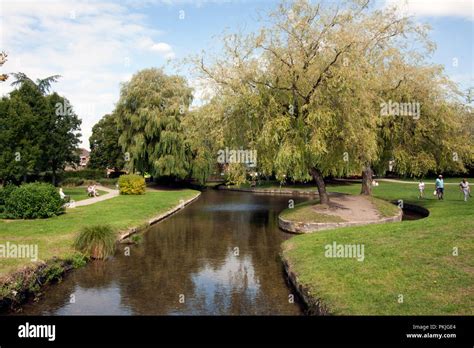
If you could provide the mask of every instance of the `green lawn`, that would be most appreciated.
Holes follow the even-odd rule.
[[[144,195],[136,196],[120,196],[90,205],[67,210],[66,214],[47,219],[29,220],[0,220],[0,245],[7,242],[21,244],[38,244],[39,259],[46,260],[56,256],[61,258],[73,252],[72,242],[77,232],[84,226],[96,224],[109,224],[118,230],[141,225],[154,216],[158,215],[179,204],[180,200],[186,200],[196,195],[198,191],[190,190],[183,190],[179,191],[172,191],[148,192]],[[0,261],[0,277],[25,265],[31,264],[29,260],[21,259],[5,258]]]
[[[73,200],[77,202],[78,201],[90,198],[92,198],[87,195],[87,188],[85,187],[68,187],[63,189],[63,192]],[[98,190],[99,194],[104,195],[108,193],[106,191]]]
[[[321,299],[333,314],[364,315],[454,315],[459,314],[470,315],[474,314],[474,201],[463,202],[456,186],[447,186],[444,201],[438,201],[432,194],[428,194],[427,199],[418,200],[417,187],[412,184],[404,184],[381,182],[379,186],[374,188],[375,197],[391,200],[403,199],[406,203],[418,204],[430,210],[430,216],[420,220],[386,224],[344,228],[297,236],[283,243],[283,255],[297,274],[299,282],[309,287],[311,294]],[[325,257],[325,245],[334,243],[341,244],[357,244],[364,245],[365,260],[360,262],[353,258],[333,258]],[[330,186],[331,191],[359,194],[360,184]],[[458,251],[458,256],[452,255],[456,247]],[[403,302],[399,304],[400,295],[403,295]]]

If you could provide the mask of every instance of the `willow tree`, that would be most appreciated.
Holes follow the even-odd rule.
[[[160,69],[151,68],[143,70],[135,74],[129,82],[123,84],[115,112],[117,119],[118,128],[120,133],[119,142],[123,149],[127,168],[133,171],[148,172],[154,176],[170,176],[180,178],[186,177],[189,172],[189,159],[181,119],[185,117],[192,100],[192,90],[181,76],[168,76]]]
[[[461,94],[456,85],[444,75],[442,67],[438,66],[425,66],[406,64],[401,58],[389,64],[397,64],[398,68],[391,69],[392,72],[399,71],[396,77],[384,74],[381,80],[392,87],[397,79],[396,88],[386,89],[381,100],[399,104],[406,103],[418,103],[419,108],[416,113],[387,115],[381,119],[378,138],[381,152],[377,165],[381,170],[386,170],[389,160],[394,162],[394,171],[402,175],[420,177],[430,172],[449,172],[458,173],[466,171],[466,167],[473,163],[474,148],[472,136],[468,130],[469,114],[466,106],[462,101]]]
[[[261,31],[248,35],[236,34],[225,37],[223,54],[208,65],[201,59],[198,64],[203,75],[218,85],[220,93],[240,96],[239,102],[248,101],[250,114],[255,114],[256,120],[250,124],[252,135],[264,171],[289,176],[299,181],[313,178],[317,185],[321,203],[329,203],[324,176],[341,174],[370,162],[377,158],[376,124],[379,112],[374,106],[370,89],[366,88],[375,77],[371,65],[363,62],[367,54],[379,47],[388,47],[396,40],[418,29],[407,18],[399,17],[395,11],[369,10],[368,2],[353,1],[339,7],[312,4],[301,0],[289,4],[284,3],[268,16],[268,24],[263,22]],[[243,122],[247,113],[234,113],[241,130],[249,122]]]
[[[182,122],[183,128],[185,133],[186,143],[189,149],[190,157],[190,171],[191,177],[197,180],[203,185],[209,176],[217,169],[216,156],[218,150],[223,148],[223,129],[222,125],[223,117],[223,107],[221,101],[216,98],[214,98],[207,103],[188,113]]]

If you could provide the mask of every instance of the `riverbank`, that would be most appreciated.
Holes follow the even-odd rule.
[[[85,260],[74,251],[72,244],[75,237],[82,227],[93,224],[108,224],[119,232],[117,236],[119,241],[126,234],[135,233],[161,220],[179,210],[199,197],[200,192],[192,190],[158,191],[152,190],[141,196],[120,196],[90,205],[67,210],[66,214],[48,219],[36,220],[0,220],[0,244],[36,246],[38,253],[36,262],[26,258],[3,258],[0,267],[0,307],[6,308],[21,302],[35,294],[40,293],[42,287],[61,278],[64,273],[76,267],[83,266]]]
[[[474,261],[470,256],[474,254],[474,201],[463,202],[453,190],[447,190],[444,201],[439,201],[431,196],[422,200],[417,199],[417,191],[412,184],[385,182],[374,188],[374,196],[389,201],[400,201],[427,209],[430,213],[426,219],[397,223],[343,228],[296,236],[282,244],[282,258],[290,280],[308,306],[309,313],[342,315],[474,315],[474,279],[473,275]],[[351,185],[331,186],[329,190],[357,195],[361,185]],[[358,254],[346,252],[357,250]]]
[[[296,185],[291,187],[282,187],[275,186],[271,183],[265,183],[258,187],[251,187],[247,184],[243,184],[239,186],[233,186],[219,185],[218,188],[220,190],[255,193],[268,194],[296,195],[319,195],[315,186],[314,188],[307,186],[300,186]]]

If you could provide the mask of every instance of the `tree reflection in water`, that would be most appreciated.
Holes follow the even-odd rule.
[[[152,227],[145,233],[142,243],[130,247],[130,256],[124,256],[124,245],[120,245],[114,259],[104,262],[94,262],[66,277],[63,282],[48,289],[40,301],[25,307],[23,314],[106,314],[209,315],[302,314],[299,306],[288,301],[291,290],[287,287],[279,256],[281,242],[291,236],[279,230],[277,221],[278,213],[286,207],[290,198],[300,203],[307,198],[261,195],[233,192],[218,192],[211,190],[203,193],[200,199],[179,213]],[[71,304],[71,294],[76,299]]]

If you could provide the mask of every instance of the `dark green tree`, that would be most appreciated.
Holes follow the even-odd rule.
[[[41,145],[38,139],[40,138],[39,125],[40,118],[36,117],[33,110],[46,110],[46,104],[41,102],[42,97],[37,90],[29,86],[24,86],[19,90],[12,92],[9,97],[3,97],[0,101],[0,181],[12,181],[18,183],[25,180],[29,175],[36,174],[39,170],[39,165],[38,160],[41,156]]]
[[[113,168],[116,170],[121,170],[124,166],[124,154],[120,145],[119,144],[119,132],[117,126],[116,116],[113,114],[107,114],[96,124],[92,127],[92,134],[89,140],[91,151],[89,165],[92,168],[102,169],[109,168]]]
[[[0,103],[0,176],[1,180],[25,181],[29,175],[38,175],[45,172],[51,172],[53,184],[55,184],[58,171],[63,170],[66,164],[78,162],[79,159],[76,152],[80,134],[78,133],[81,122],[73,110],[68,100],[55,93],[48,95],[43,94],[49,89],[43,82],[41,89],[29,79],[25,78],[22,83],[18,83],[19,88],[10,93],[9,97],[3,98]]]

